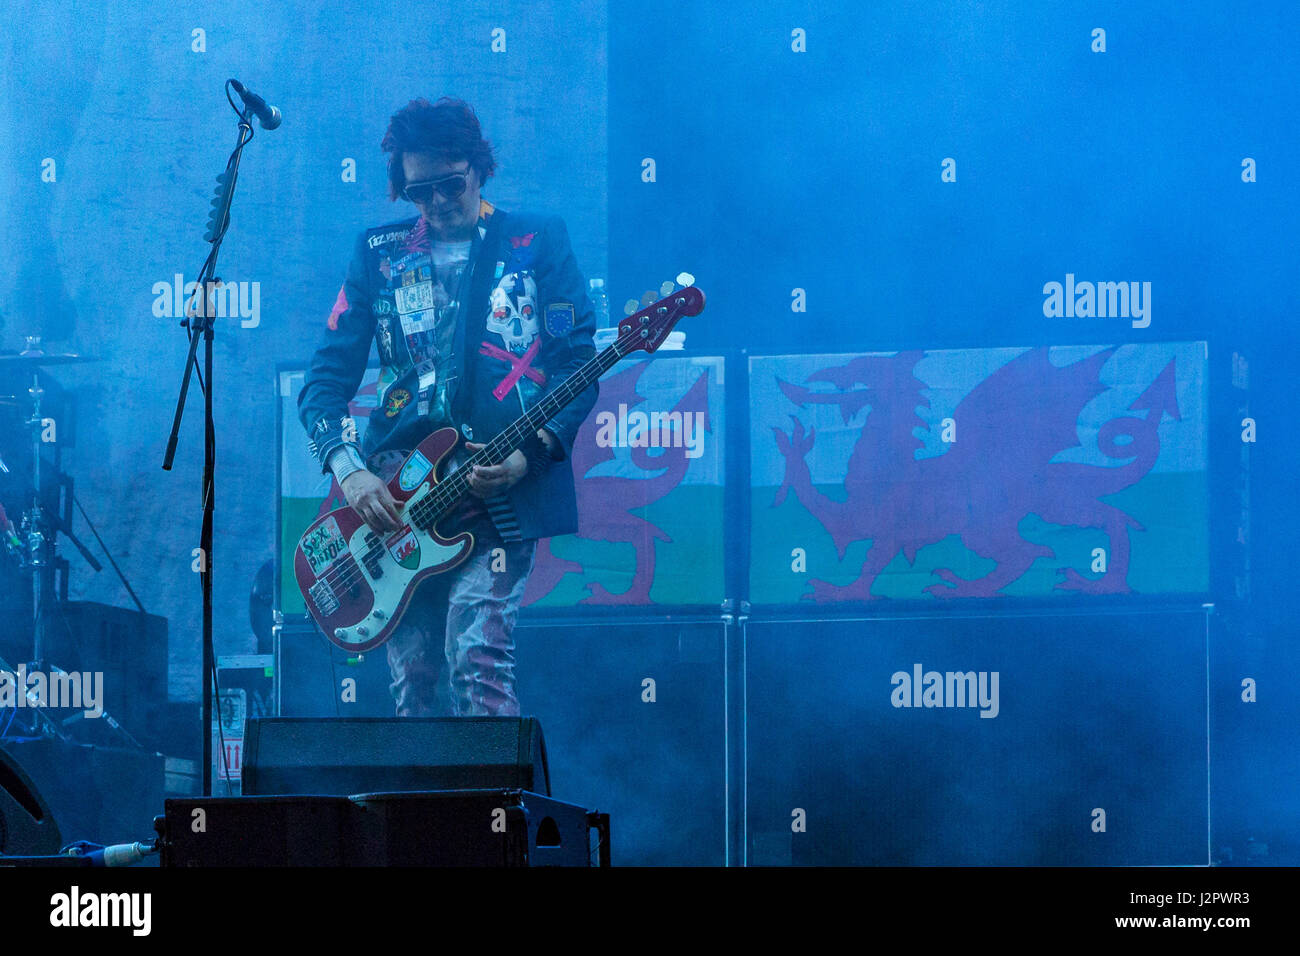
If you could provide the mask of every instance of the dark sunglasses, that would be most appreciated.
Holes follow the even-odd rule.
[[[460,197],[467,189],[468,170],[436,180],[406,184],[403,190],[404,197],[409,201],[415,204],[424,204],[430,202],[435,190],[442,196],[448,199],[455,199]]]

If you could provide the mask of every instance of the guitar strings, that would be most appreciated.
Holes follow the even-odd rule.
[[[482,459],[491,459],[487,453],[492,445],[507,437],[513,445],[521,435],[512,434],[519,430],[517,424],[512,426],[486,447],[466,461],[462,467],[436,484],[429,494],[410,505],[402,516],[408,525],[412,524],[431,533],[436,525],[465,493],[470,469]],[[397,532],[381,534],[372,531],[373,539],[367,536],[367,548],[359,555],[349,548],[348,559],[329,569],[317,578],[317,582],[324,581],[333,590],[349,588],[364,576],[359,562],[372,560],[381,554],[388,538]],[[549,395],[559,397],[561,390],[572,392],[572,386],[588,368],[584,367]],[[587,388],[591,382],[584,382],[582,388]],[[563,404],[571,400],[571,395]]]
[[[468,477],[475,465],[491,463],[489,452],[496,443],[516,445],[525,432],[519,431],[522,422],[564,392],[572,392],[559,403],[559,408],[542,418],[548,420],[595,380],[583,381],[581,387],[574,392],[572,386],[580,379],[586,379],[590,370],[601,364],[604,358],[613,353],[616,361],[625,355],[618,347],[637,337],[637,329],[632,327],[626,335],[621,334],[608,348],[595,356],[513,424],[467,460],[462,467],[434,485],[429,494],[408,506],[409,510],[402,516],[408,525],[413,525],[431,534],[436,525],[464,495],[468,485]],[[381,554],[388,536],[396,533],[381,534],[371,531],[375,538],[360,555],[348,549],[345,559],[319,575],[316,583],[324,582],[333,591],[346,590],[365,577],[360,562],[372,560]],[[611,361],[596,377],[613,367]]]
[[[542,421],[548,420],[626,354],[619,347],[638,337],[636,327],[629,326],[627,333],[621,333],[608,348],[597,354],[514,423],[467,460],[462,467],[434,485],[430,493],[409,506],[408,514],[417,520],[406,522],[430,533],[466,492],[467,478],[474,464],[490,463],[492,446],[508,444],[514,447],[527,431],[521,429],[522,423],[549,404],[557,404],[557,408],[540,417]],[[340,564],[330,568],[317,578],[317,583],[324,581],[331,590],[349,588],[364,576],[357,555],[349,548],[346,560]],[[375,538],[360,556],[361,561],[373,560],[382,553],[387,537],[371,531]],[[591,370],[601,365],[612,352],[615,358],[598,371],[593,379],[589,377]],[[569,394],[557,403],[562,390]],[[430,517],[426,527],[421,522],[426,517]],[[573,386],[581,380],[581,385],[575,390]]]

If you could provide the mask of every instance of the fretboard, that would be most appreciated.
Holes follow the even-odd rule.
[[[438,523],[469,490],[468,478],[474,465],[490,466],[499,464],[524,443],[527,436],[534,433],[573,401],[630,351],[633,333],[629,333],[626,342],[622,336],[604,350],[595,355],[477,452],[468,458],[462,467],[436,485],[433,493],[418,503],[415,510],[418,523],[427,526]]]

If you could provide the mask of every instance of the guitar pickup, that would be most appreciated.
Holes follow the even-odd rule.
[[[326,581],[320,580],[309,589],[309,593],[315,606],[322,615],[329,616],[336,612],[340,606],[337,597]]]
[[[370,530],[365,536],[364,541],[367,547],[361,558],[361,562],[373,581],[382,577],[383,573],[381,558],[383,550],[380,535]]]

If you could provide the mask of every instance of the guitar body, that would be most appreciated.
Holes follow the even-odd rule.
[[[327,638],[346,651],[365,652],[386,642],[409,605],[415,586],[424,579],[451,569],[464,562],[475,544],[472,534],[464,532],[446,539],[421,516],[421,505],[436,488],[444,460],[456,446],[459,436],[454,428],[443,428],[424,438],[387,484],[405,524],[400,530],[382,534],[372,531],[349,505],[318,518],[307,528],[294,552],[294,572],[308,610]]]

